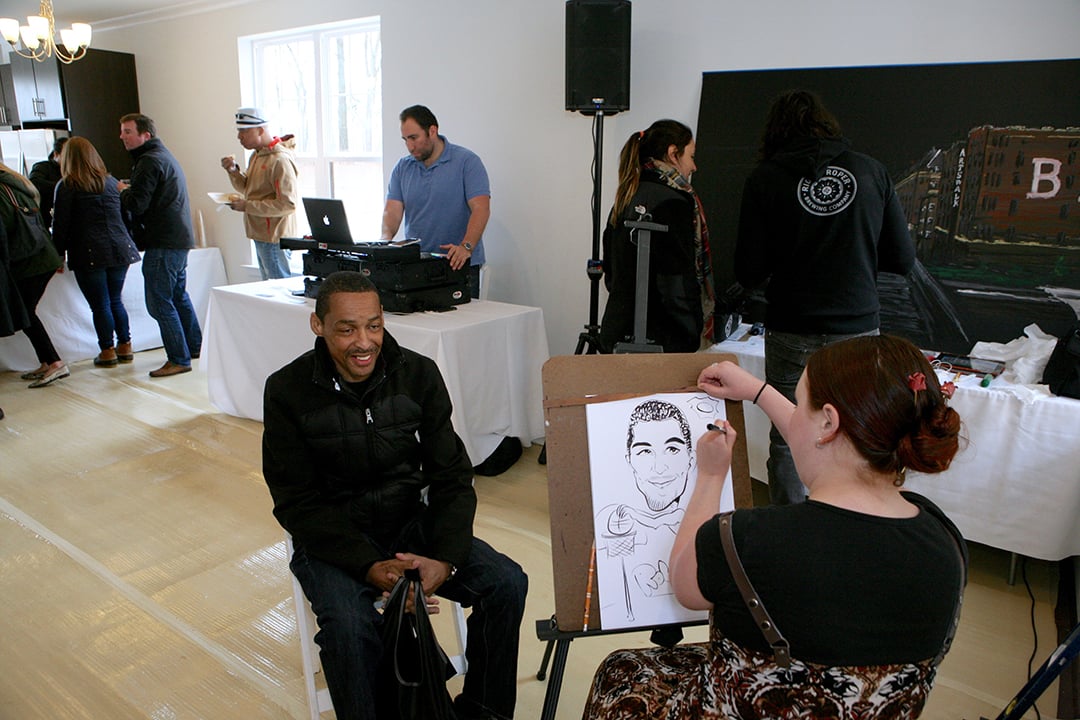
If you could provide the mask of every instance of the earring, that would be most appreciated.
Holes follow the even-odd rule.
[[[897,470],[893,483],[894,487],[902,487],[906,479],[906,468],[902,466]]]
[[[824,447],[825,443],[821,437],[820,437],[816,440],[815,444],[815,448],[819,449],[823,447]]]

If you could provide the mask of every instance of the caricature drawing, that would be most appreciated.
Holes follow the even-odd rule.
[[[615,407],[590,406],[588,412],[594,508],[600,507],[593,520],[597,554],[597,576],[602,598],[601,617],[605,628],[666,623],[697,619],[702,614],[682,609],[673,596],[668,573],[668,556],[684,514],[683,503],[688,499],[697,475],[693,444],[704,429],[705,423],[724,416],[723,408],[708,402],[707,396],[667,395],[601,404]],[[614,442],[619,442],[619,462],[615,462]]]

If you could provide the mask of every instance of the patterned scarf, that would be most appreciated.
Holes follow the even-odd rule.
[[[653,169],[669,187],[690,194],[694,201],[696,209],[695,224],[695,244],[696,274],[701,292],[701,303],[704,320],[703,347],[712,344],[713,330],[713,315],[715,304],[715,295],[712,272],[708,229],[702,203],[688,180],[674,167],[662,161],[650,160],[644,165],[644,169]]]

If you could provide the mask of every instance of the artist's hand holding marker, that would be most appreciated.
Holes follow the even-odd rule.
[[[697,583],[697,560],[694,542],[698,529],[713,518],[720,508],[721,495],[730,466],[737,433],[728,421],[718,419],[708,425],[709,429],[699,437],[696,445],[698,474],[696,483],[672,547],[669,565],[669,579],[677,599],[683,606],[693,610],[711,609],[712,603],[704,598]]]
[[[696,449],[697,455],[698,481],[699,485],[702,481],[714,482],[722,484],[727,475],[731,463],[733,446],[737,437],[737,433],[727,420],[718,420],[707,425],[707,431],[698,439]]]

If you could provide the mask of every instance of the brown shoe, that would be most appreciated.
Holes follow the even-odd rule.
[[[158,369],[149,372],[149,377],[157,378],[166,377],[190,372],[193,368],[189,365],[181,365],[166,361],[166,363]]]
[[[120,363],[131,363],[134,359],[134,355],[131,342],[117,344],[116,353],[117,358]]]
[[[93,364],[98,367],[115,367],[120,363],[115,348],[110,347],[103,350],[101,352],[98,356],[94,358]]]

